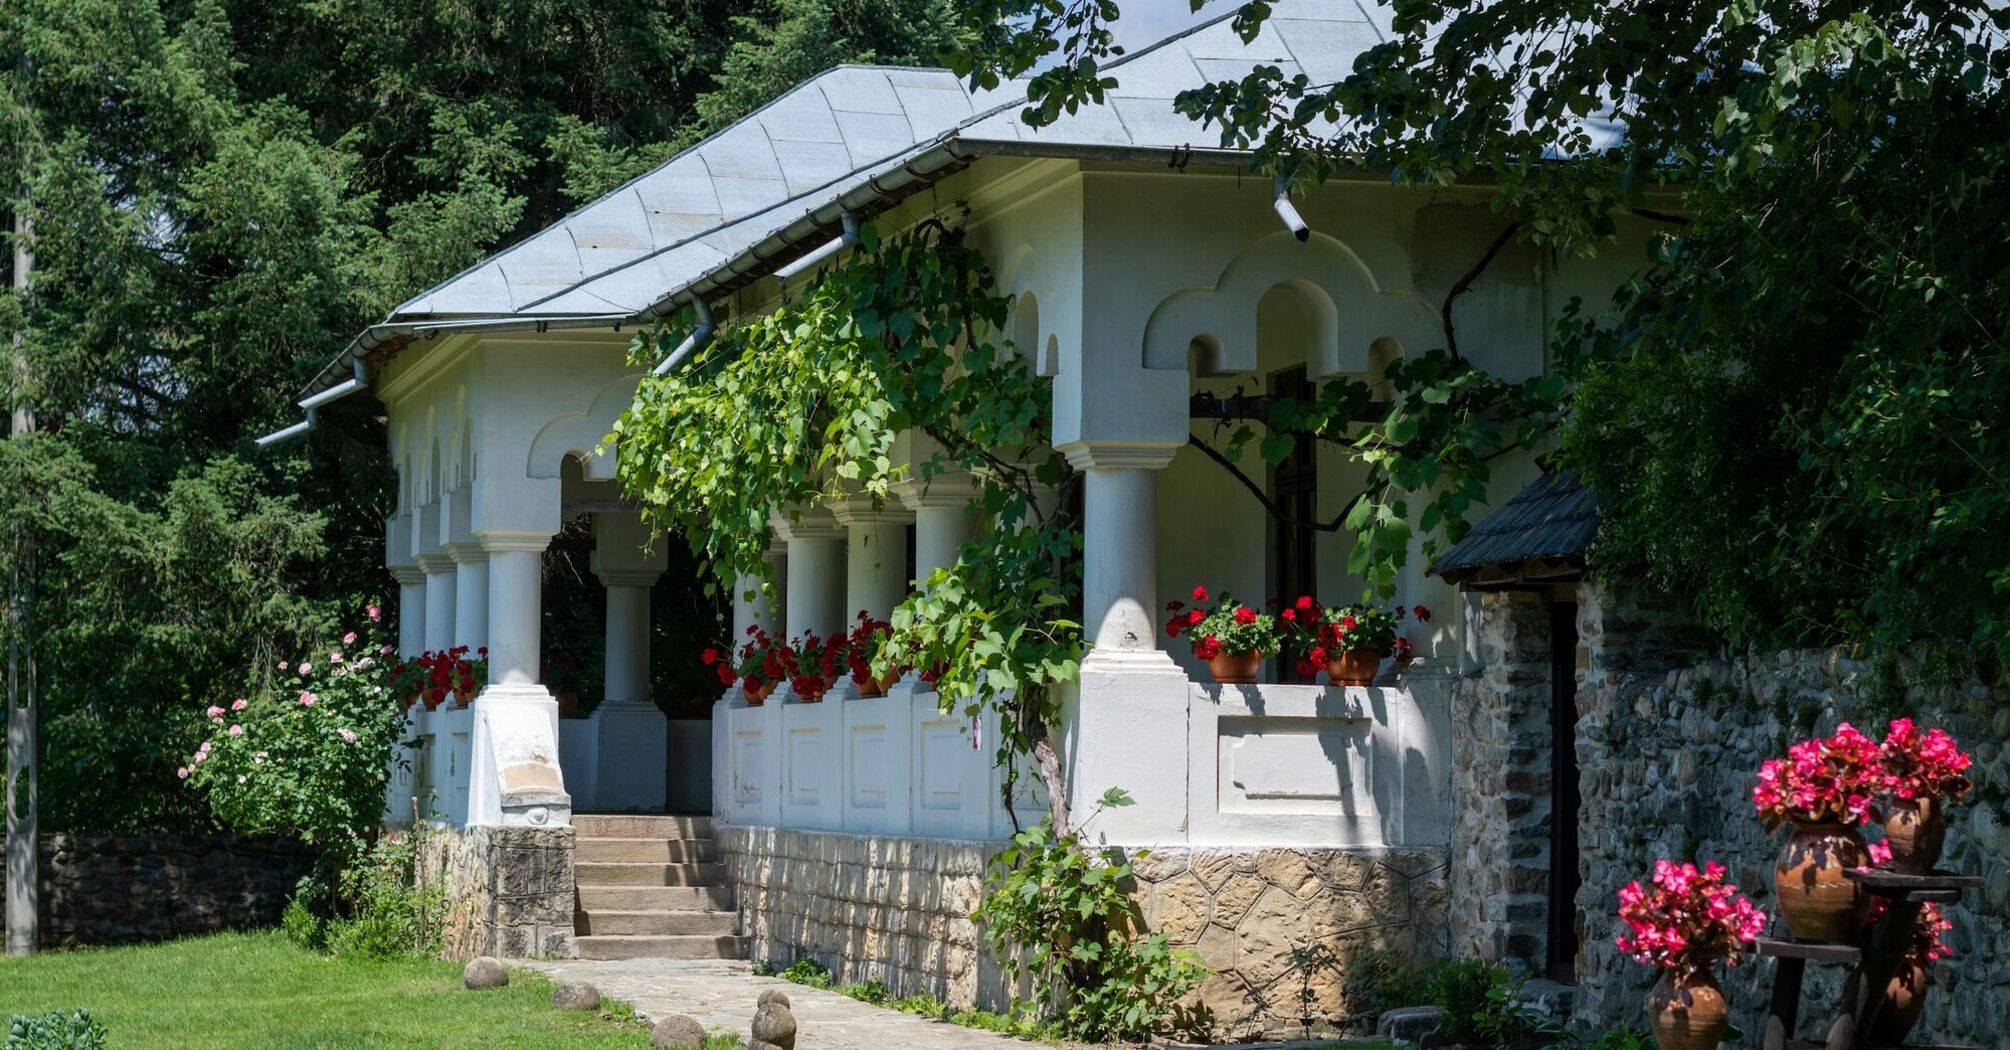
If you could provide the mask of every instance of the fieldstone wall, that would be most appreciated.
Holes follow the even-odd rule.
[[[1953,819],[1945,866],[1986,877],[1986,887],[1949,910],[1955,959],[1937,965],[1925,1018],[1911,1038],[1913,1043],[1960,1043],[2010,1050],[2010,775],[2010,681],[1980,682],[1972,666],[1923,658],[1878,665],[1835,651],[1798,651],[1720,658],[1672,605],[1594,583],[1578,587],[1577,751],[1581,790],[1578,918],[1583,935],[1577,963],[1576,1015],[1597,1025],[1644,1024],[1644,1002],[1656,974],[1621,957],[1613,943],[1617,889],[1649,872],[1656,859],[1716,859],[1763,909],[1777,914],[1770,883],[1782,836],[1768,835],[1752,814],[1749,796],[1759,762],[1846,719],[1875,734],[1901,713],[1946,729],[1974,754],[1977,794]],[[1547,837],[1547,755],[1530,754],[1548,706],[1542,597],[1491,593],[1482,599],[1487,672],[1466,684],[1459,714],[1451,913],[1460,917],[1452,947],[1520,966],[1540,958]],[[1769,993],[1773,963],[1755,959],[1723,975],[1741,1027],[1755,1033]],[[1808,1036],[1840,991],[1837,970],[1811,967],[1801,1036]]]
[[[1777,914],[1770,883],[1781,836],[1769,836],[1753,816],[1748,798],[1758,763],[1845,719],[1880,735],[1886,720],[1902,714],[1949,731],[1975,756],[1978,791],[1952,818],[1945,867],[1986,877],[1986,887],[1948,909],[1954,958],[1937,964],[1924,1020],[1911,1036],[1912,1043],[1959,1043],[2010,1050],[2010,851],[2010,682],[1979,682],[1970,667],[1912,663],[1878,666],[1835,651],[1782,652],[1729,660],[1613,642],[1610,632],[1590,646],[1592,665],[1579,694],[1578,748],[1586,800],[1581,822],[1583,887],[1577,902],[1590,924],[1580,965],[1579,1016],[1603,1022],[1638,1019],[1652,975],[1621,956],[1611,942],[1616,890],[1663,858],[1715,858],[1762,908]],[[1757,959],[1725,975],[1743,1029],[1754,1032],[1770,985],[1772,963]],[[1627,602],[1596,593],[1586,607],[1606,617],[1606,627],[1630,628],[1653,621]],[[1824,968],[1811,983],[1803,1017],[1818,1017],[1839,993],[1834,968]]]
[[[1523,592],[1483,593],[1479,639],[1486,668],[1478,678],[1462,682],[1452,691],[1454,821],[1449,886],[1451,913],[1460,917],[1450,943],[1453,955],[1476,957],[1526,971],[1539,968],[1544,958],[1550,854],[1551,785],[1549,611],[1546,596]]]
[[[1448,857],[1442,848],[1350,850],[1240,849],[1160,849],[1136,860],[1138,902],[1148,928],[1199,952],[1215,971],[1195,998],[1212,1012],[1219,1035],[1233,1037],[1298,1031],[1308,1017],[1328,1022],[1349,1016],[1343,984],[1350,961],[1386,948],[1417,960],[1444,954],[1447,942],[1445,911]],[[1001,1008],[1012,998],[971,914],[981,898],[985,868],[997,844],[723,825],[715,832],[756,958],[783,964],[812,957],[845,982],[882,981],[897,994],[927,993],[950,1003]]]
[[[420,849],[420,879],[444,888],[448,902],[445,936],[445,955],[456,960],[489,954],[506,958],[566,958],[574,956],[575,875],[572,827],[522,827],[446,826],[427,830]]]
[[[46,949],[163,940],[181,936],[275,925],[300,878],[314,866],[315,854],[295,839],[214,835],[80,836],[60,833],[43,836],[40,845],[40,942]]]

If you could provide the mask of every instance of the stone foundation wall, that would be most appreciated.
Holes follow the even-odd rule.
[[[1346,850],[1244,849],[1159,849],[1136,861],[1136,897],[1148,928],[1199,952],[1216,972],[1195,997],[1213,1013],[1219,1035],[1243,1036],[1296,1030],[1306,1016],[1335,1021],[1349,1015],[1343,986],[1349,964],[1369,952],[1391,948],[1414,960],[1437,956],[1446,951],[1446,850],[1413,848]],[[897,994],[925,993],[959,1005],[1005,1006],[1012,996],[971,915],[980,900],[986,866],[997,844],[780,829],[720,826],[716,833],[755,959],[783,964],[812,957],[844,982],[883,981]]]
[[[181,936],[275,925],[300,878],[314,866],[315,854],[294,839],[213,835],[79,836],[60,833],[43,836],[40,845],[40,942],[44,948],[58,948],[163,940]]]
[[[571,957],[574,953],[575,871],[572,827],[443,827],[426,830],[420,853],[420,879],[444,888],[448,901],[444,951],[450,959],[467,959],[481,954],[513,958]]]

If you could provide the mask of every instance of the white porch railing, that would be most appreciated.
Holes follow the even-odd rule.
[[[993,765],[998,729],[995,717],[941,713],[936,693],[916,683],[902,682],[880,699],[841,699],[836,689],[824,702],[804,704],[777,693],[762,706],[748,707],[737,685],[718,702],[713,721],[713,794],[715,814],[728,823],[981,841],[1009,838],[1013,825],[1001,794],[1002,773]],[[1014,807],[1023,823],[1035,823],[1046,810],[1037,780],[1026,774],[1016,783]]]

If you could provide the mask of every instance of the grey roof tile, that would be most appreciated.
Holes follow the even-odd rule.
[[[1506,503],[1474,525],[1470,533],[1429,567],[1428,572],[1450,578],[1462,577],[1487,567],[1509,568],[1533,560],[1561,561],[1583,558],[1594,544],[1597,526],[1596,500],[1572,471],[1560,470],[1546,474],[1527,485]]]

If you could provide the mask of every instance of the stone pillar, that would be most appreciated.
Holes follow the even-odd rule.
[[[823,635],[845,626],[850,615],[845,608],[847,532],[823,509],[805,509],[793,515],[778,515],[774,525],[785,538],[788,570],[785,589],[786,634],[791,638],[810,630]]]
[[[908,595],[908,581],[906,569],[906,527],[915,516],[898,505],[874,507],[868,497],[856,497],[833,508],[833,515],[847,532],[845,567],[846,576],[844,616],[847,624],[862,610],[883,619]]]
[[[1185,754],[1189,679],[1170,656],[1156,646],[1156,472],[1169,463],[1178,446],[1078,442],[1061,449],[1076,468],[1085,472],[1084,625],[1091,641],[1065,722],[1073,811],[1084,816],[1107,789],[1120,786],[1130,792],[1139,805],[1107,812],[1098,818],[1098,831],[1112,843],[1131,845],[1180,840],[1186,832],[1187,788],[1182,763],[1145,761],[1142,756]]]
[[[594,518],[596,542],[592,569],[606,587],[605,696],[591,717],[596,739],[593,808],[599,811],[661,812],[666,804],[668,723],[650,696],[650,590],[667,565],[667,552],[660,537],[654,536],[635,511],[599,513]]]
[[[489,682],[475,702],[468,823],[486,825],[540,825],[569,823],[571,801],[564,788],[557,747],[557,703],[538,681],[540,662],[542,556],[552,534],[543,530],[481,530],[475,534],[489,557]]]

